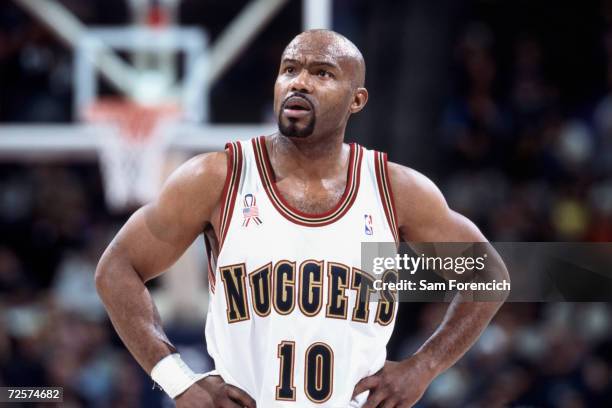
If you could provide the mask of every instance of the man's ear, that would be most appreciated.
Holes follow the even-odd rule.
[[[368,93],[367,89],[363,87],[360,87],[356,89],[353,100],[350,106],[350,112],[353,114],[358,112],[362,110],[365,106],[368,100]]]

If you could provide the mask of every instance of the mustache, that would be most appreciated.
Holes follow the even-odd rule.
[[[287,102],[290,98],[297,97],[304,99],[309,105],[312,111],[314,111],[314,105],[313,103],[306,94],[299,92],[294,92],[290,94],[283,100],[283,101],[281,105],[281,109],[284,108]]]

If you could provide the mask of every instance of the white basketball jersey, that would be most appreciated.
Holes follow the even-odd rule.
[[[256,400],[258,407],[338,407],[361,406],[367,397],[364,392],[357,401],[350,402],[354,387],[359,380],[378,371],[386,361],[386,346],[394,327],[396,304],[392,298],[364,301],[372,289],[373,276],[361,271],[361,242],[397,242],[397,227],[386,166],[386,155],[351,144],[346,190],[336,207],[323,214],[306,214],[290,206],[278,191],[263,136],[249,141],[228,144],[229,153],[228,174],[223,194],[218,255],[212,258],[210,282],[211,295],[206,326],[206,340],[209,353],[215,362],[216,369],[225,381],[244,390]]]

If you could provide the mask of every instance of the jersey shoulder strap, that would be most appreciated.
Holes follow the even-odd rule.
[[[386,219],[396,242],[400,241],[398,220],[395,205],[395,198],[391,186],[388,169],[388,162],[387,153],[372,150],[368,156],[368,162],[371,175],[376,181],[377,188],[384,211]]]
[[[228,142],[225,147],[227,154],[227,169],[226,178],[221,198],[221,207],[219,223],[220,229],[219,246],[219,250],[222,248],[231,220],[238,192],[243,171],[242,172],[244,155],[240,141]]]

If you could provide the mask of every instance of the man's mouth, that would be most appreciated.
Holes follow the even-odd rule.
[[[306,99],[302,97],[298,96],[290,96],[283,104],[283,114],[290,118],[301,118],[311,114],[313,108],[310,102]]]

